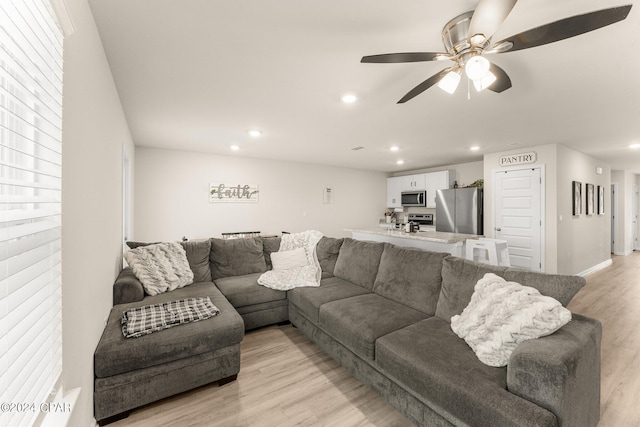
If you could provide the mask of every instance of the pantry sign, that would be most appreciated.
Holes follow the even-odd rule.
[[[210,183],[210,203],[258,203],[259,201],[258,197],[259,193],[258,184],[238,184],[216,183]]]
[[[525,164],[535,163],[537,159],[537,155],[536,152],[530,152],[518,154],[501,156],[499,161],[500,165],[504,167],[507,166],[511,166]]]

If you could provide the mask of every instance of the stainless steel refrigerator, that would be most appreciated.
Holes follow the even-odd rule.
[[[436,231],[466,234],[483,235],[483,190],[478,188],[464,188],[460,189],[437,190],[436,198]]]

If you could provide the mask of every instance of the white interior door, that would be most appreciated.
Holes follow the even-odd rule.
[[[502,239],[508,242],[511,265],[521,267],[535,271],[542,271],[542,239],[543,235],[542,218],[542,191],[541,168],[529,168],[518,170],[499,170],[494,173],[494,192],[495,196],[494,223],[494,235],[496,239]]]

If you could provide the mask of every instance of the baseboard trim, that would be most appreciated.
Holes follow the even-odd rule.
[[[612,260],[608,259],[577,274],[578,276],[582,276],[583,277],[612,265]]]
[[[614,252],[615,255],[622,256],[627,256],[633,253],[633,249],[625,251],[618,251]]]

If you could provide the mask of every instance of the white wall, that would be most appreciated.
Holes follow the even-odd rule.
[[[634,250],[633,246],[632,225],[632,214],[633,186],[637,181],[637,177],[633,173],[625,171],[616,171],[611,172],[611,182],[617,184],[618,193],[617,198],[618,217],[616,219],[615,255],[628,255]]]
[[[65,0],[77,29],[64,43],[63,179],[62,184],[63,206],[62,258],[63,284],[63,381],[65,390],[81,387],[81,393],[75,405],[70,425],[86,427],[93,424],[93,353],[103,331],[104,321],[112,306],[112,284],[121,266],[122,240],[122,147],[125,143],[133,156],[133,144],[104,52],[87,0]]]
[[[177,240],[184,236],[190,239],[220,237],[221,232],[254,231],[279,234],[283,231],[296,232],[308,229],[317,229],[326,235],[335,237],[350,236],[344,229],[376,226],[386,210],[386,173],[375,172],[307,164],[255,159],[152,148],[136,147],[135,190],[135,223],[133,239],[144,241]],[[209,203],[209,186],[211,182],[235,184],[257,184],[259,188],[259,204]],[[323,189],[326,185],[334,189],[335,204],[323,204]]]
[[[611,171],[609,165],[595,158],[558,144],[558,190],[557,194],[558,218],[558,234],[557,238],[558,256],[558,274],[575,274],[584,272],[611,259],[610,253],[611,231],[611,200],[610,196],[611,178]],[[605,215],[586,215],[586,183],[594,184],[595,198],[595,207],[597,211],[597,187],[602,186],[605,190]],[[583,200],[582,206],[583,212],[580,216],[572,216],[572,181],[582,182]],[[602,168],[602,174],[596,174],[596,168]],[[564,220],[559,220],[560,214]]]

